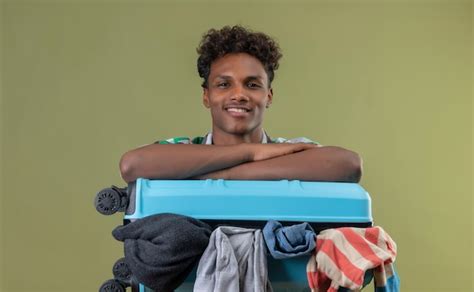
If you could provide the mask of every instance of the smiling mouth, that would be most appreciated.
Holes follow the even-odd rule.
[[[245,108],[226,108],[226,111],[230,112],[241,113],[246,113],[250,111],[251,110],[249,110]]]

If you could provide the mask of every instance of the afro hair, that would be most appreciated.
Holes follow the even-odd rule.
[[[207,88],[211,65],[215,60],[229,53],[246,53],[258,59],[262,64],[268,76],[269,82],[269,87],[274,78],[274,72],[279,66],[278,62],[282,55],[278,43],[266,34],[259,32],[254,32],[241,26],[237,25],[232,27],[225,26],[219,30],[211,29],[204,34],[197,50],[199,57],[197,61],[198,75],[204,79],[201,87]]]

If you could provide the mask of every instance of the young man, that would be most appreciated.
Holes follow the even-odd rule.
[[[120,163],[121,175],[126,182],[134,181],[139,177],[158,179],[199,179],[268,180],[293,179],[309,181],[325,181],[358,182],[361,176],[361,160],[358,154],[342,148],[333,146],[321,146],[304,138],[289,140],[280,138],[272,140],[262,128],[263,117],[266,110],[271,104],[273,97],[271,85],[281,54],[277,43],[265,34],[252,32],[240,26],[226,27],[219,30],[211,29],[204,35],[199,47],[198,70],[200,75],[204,80],[202,84],[204,106],[209,109],[212,117],[212,131],[204,137],[197,137],[191,140],[186,138],[176,138],[145,146],[129,151],[122,156]]]

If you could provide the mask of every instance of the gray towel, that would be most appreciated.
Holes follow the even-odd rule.
[[[265,247],[261,230],[249,229],[234,227],[218,227],[211,235],[209,244],[200,260],[197,272],[196,280],[194,286],[194,292],[261,292],[272,291],[267,273],[267,260]]]
[[[125,261],[135,278],[141,283],[155,291],[164,292],[173,291],[182,283],[191,271],[208,245],[211,228],[206,224],[196,219],[176,214],[159,214],[142,218],[124,226],[117,227],[112,233],[117,240],[124,241]]]

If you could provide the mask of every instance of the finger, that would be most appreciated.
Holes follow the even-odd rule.
[[[310,149],[316,148],[317,146],[316,144],[302,143],[301,143],[297,145],[295,152],[298,152]]]
[[[297,147],[293,148],[294,153],[295,152],[298,152],[303,151],[314,147],[307,147],[309,146],[304,144],[300,144],[298,145],[294,145]]]

